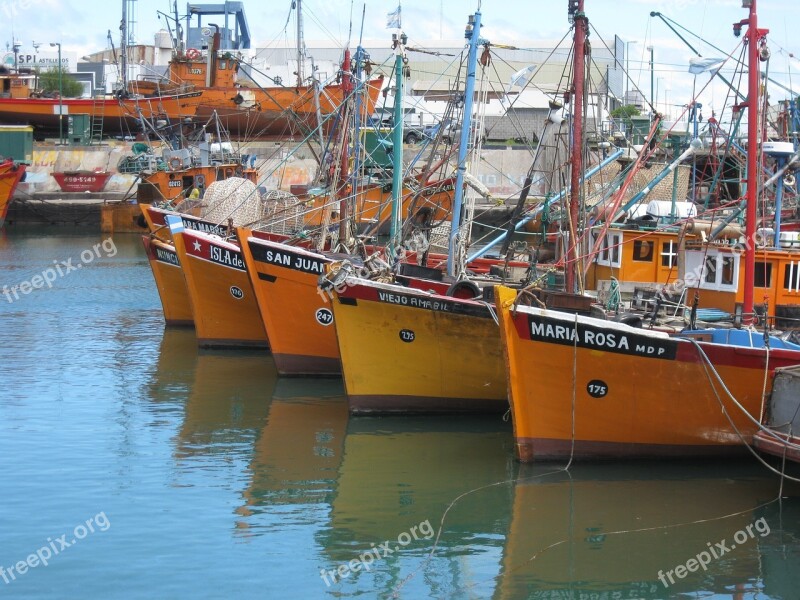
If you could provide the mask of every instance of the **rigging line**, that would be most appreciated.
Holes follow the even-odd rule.
[[[458,56],[455,54],[445,53],[436,51],[419,48],[414,47],[406,46],[406,50],[410,52],[416,52],[439,57],[440,56],[445,56],[449,57]]]
[[[571,27],[546,57],[544,61],[538,66],[536,71],[549,61],[564,42],[571,34]],[[497,59],[508,66],[512,66],[505,59],[493,53],[493,59]],[[526,90],[533,80],[533,75],[523,87],[520,93]],[[509,109],[511,109],[520,96],[518,95],[510,104]],[[552,92],[552,99],[555,100],[556,96],[556,92]],[[568,57],[571,56],[572,51],[571,48],[567,54]],[[547,93],[543,92],[547,95]]]
[[[218,225],[230,218],[236,211],[248,201],[254,192],[258,192],[256,188],[238,203],[228,214],[224,219],[218,223]],[[287,154],[286,158],[288,158],[296,153],[316,132],[316,128],[307,134],[300,144],[299,144]],[[353,94],[354,94],[363,88],[359,81],[359,85],[355,86],[354,90],[349,93],[347,97],[343,98],[342,104],[345,104]],[[265,182],[281,167],[278,165],[269,173],[262,178],[259,183]],[[333,116],[339,117],[339,111],[326,116],[323,120],[323,123],[328,122]]]
[[[710,359],[698,342],[690,337],[685,338],[693,344],[700,358],[710,385],[721,407],[723,413],[738,436],[740,440],[755,458],[770,471],[796,483],[800,483],[800,479],[788,476],[784,472],[780,472],[766,462],[746,441],[744,436],[736,425],[724,404],[713,382],[717,381],[722,389],[735,406],[739,409],[746,418],[755,424],[758,429],[787,447],[791,447],[795,449],[800,449],[800,445],[794,444],[779,437],[776,433],[753,418],[750,414],[731,393]]]

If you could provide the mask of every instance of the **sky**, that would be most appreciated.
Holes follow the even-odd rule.
[[[739,40],[732,35],[732,24],[748,16],[740,0],[584,0],[594,39],[619,36],[629,44],[629,70],[633,83],[650,96],[649,45],[654,47],[654,68],[659,107],[677,113],[691,98],[693,86],[702,87],[708,80],[708,75],[691,76],[688,72],[688,61],[694,54],[660,19],[650,17],[651,10],[660,12],[725,51],[721,53],[690,37],[703,56],[722,56],[735,50]],[[461,45],[468,15],[480,7],[483,22],[482,37],[494,43],[531,47],[562,38],[568,30],[566,0],[402,0],[402,25],[413,46],[422,47],[449,40]],[[90,1],[66,0],[0,0],[0,32],[5,43],[18,39],[24,52],[30,52],[33,42],[62,42],[64,51],[74,51],[80,56],[109,47],[106,34],[109,30],[118,46],[122,0]],[[396,0],[302,0],[305,36],[308,41],[318,40],[344,46],[353,20],[353,42],[357,41],[364,11],[363,38],[389,42],[391,31],[386,29],[386,14],[399,6]],[[772,55],[769,75],[800,92],[800,61],[790,55],[800,55],[800,37],[790,28],[800,17],[799,0],[759,0],[760,27],[770,29],[768,40]],[[288,19],[291,0],[245,0],[245,7],[255,47],[264,47],[294,37],[294,17]],[[137,38],[140,43],[152,43],[153,33],[164,26],[156,11],[170,12],[171,0],[137,0]],[[712,106],[725,100],[721,86],[714,86],[700,98]],[[782,99],[787,94],[778,88],[771,88],[771,100]],[[186,2],[178,2],[179,11],[186,11]]]

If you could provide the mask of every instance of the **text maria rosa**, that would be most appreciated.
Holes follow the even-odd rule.
[[[574,326],[568,325],[556,325],[530,320],[531,339],[551,340],[560,343],[575,344],[581,347],[609,351],[643,355],[666,358],[671,357],[670,347],[663,345],[652,340],[631,340],[628,335],[621,332],[611,331],[597,331],[583,328],[576,330]]]

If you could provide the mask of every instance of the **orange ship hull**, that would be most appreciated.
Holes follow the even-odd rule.
[[[450,216],[455,183],[455,179],[449,178],[443,180],[429,183],[421,187],[418,194],[408,188],[404,188],[401,198],[401,218],[405,218],[409,215],[419,219],[423,216],[433,221],[442,221]],[[386,223],[391,216],[392,190],[379,185],[371,185],[361,189],[354,194],[354,202],[356,209],[356,220],[360,223]],[[330,213],[339,211],[339,202],[331,202],[329,195],[325,194],[314,198],[304,216],[304,223],[309,226],[319,226],[326,218],[330,223]]]
[[[252,232],[244,228],[237,228],[239,243],[267,335],[275,364],[280,375],[340,375],[339,354],[333,322],[333,317],[324,294],[318,294],[317,282],[331,259],[318,253],[253,237]]]
[[[4,224],[11,201],[18,185],[24,178],[26,171],[25,165],[19,165],[10,160],[0,163],[0,228]]]
[[[161,118],[177,119],[195,116],[199,99],[201,94],[197,92],[184,94],[123,100],[109,98],[95,101],[95,99],[51,98],[0,98],[0,121],[7,123],[22,124],[26,123],[51,132],[57,132],[59,128],[59,106],[63,106],[63,115],[86,114],[94,116],[95,111],[102,111],[104,134],[138,132],[140,128],[139,110],[144,118],[149,120]],[[66,134],[66,122],[63,122],[64,131]]]
[[[757,428],[747,415],[760,419],[764,394],[771,391],[771,376],[764,387],[766,364],[770,374],[775,368],[800,363],[800,351],[787,349],[774,337],[768,361],[764,349],[707,341],[715,335],[729,336],[748,333],[724,330],[702,335],[694,342],[682,337],[669,338],[666,334],[590,318],[524,306],[513,307],[516,291],[498,286],[496,296],[505,353],[517,456],[522,461],[570,458],[603,458],[716,455],[745,450]],[[748,414],[732,404],[713,370]]]
[[[317,127],[317,106],[313,87],[273,87],[265,89],[231,86],[226,87],[202,88],[202,94],[197,111],[198,119],[210,118],[216,113],[225,129],[234,134],[242,135],[247,134],[251,137],[272,136],[283,136],[295,134],[306,135]],[[324,132],[330,131],[336,119],[332,117],[346,98],[341,85],[328,85],[319,92],[319,111],[323,121],[322,126]],[[373,114],[382,84],[382,77],[366,83],[367,92],[363,97],[362,110],[367,114]]]
[[[267,337],[241,253],[235,245],[199,232],[186,231],[178,217],[169,217],[170,227],[179,260],[182,266],[194,318],[197,339],[199,347],[268,347]]]
[[[166,325],[191,326],[195,323],[185,280],[175,248],[167,242],[144,235],[142,238],[161,301]]]

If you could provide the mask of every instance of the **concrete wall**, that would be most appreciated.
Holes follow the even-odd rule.
[[[17,195],[30,195],[44,193],[60,193],[61,189],[51,174],[55,171],[99,170],[115,172],[108,182],[104,191],[110,193],[124,193],[130,188],[135,179],[134,175],[116,173],[117,163],[131,150],[129,145],[81,147],[62,149],[44,146],[34,147],[32,163],[28,168],[25,181],[19,185]]]

